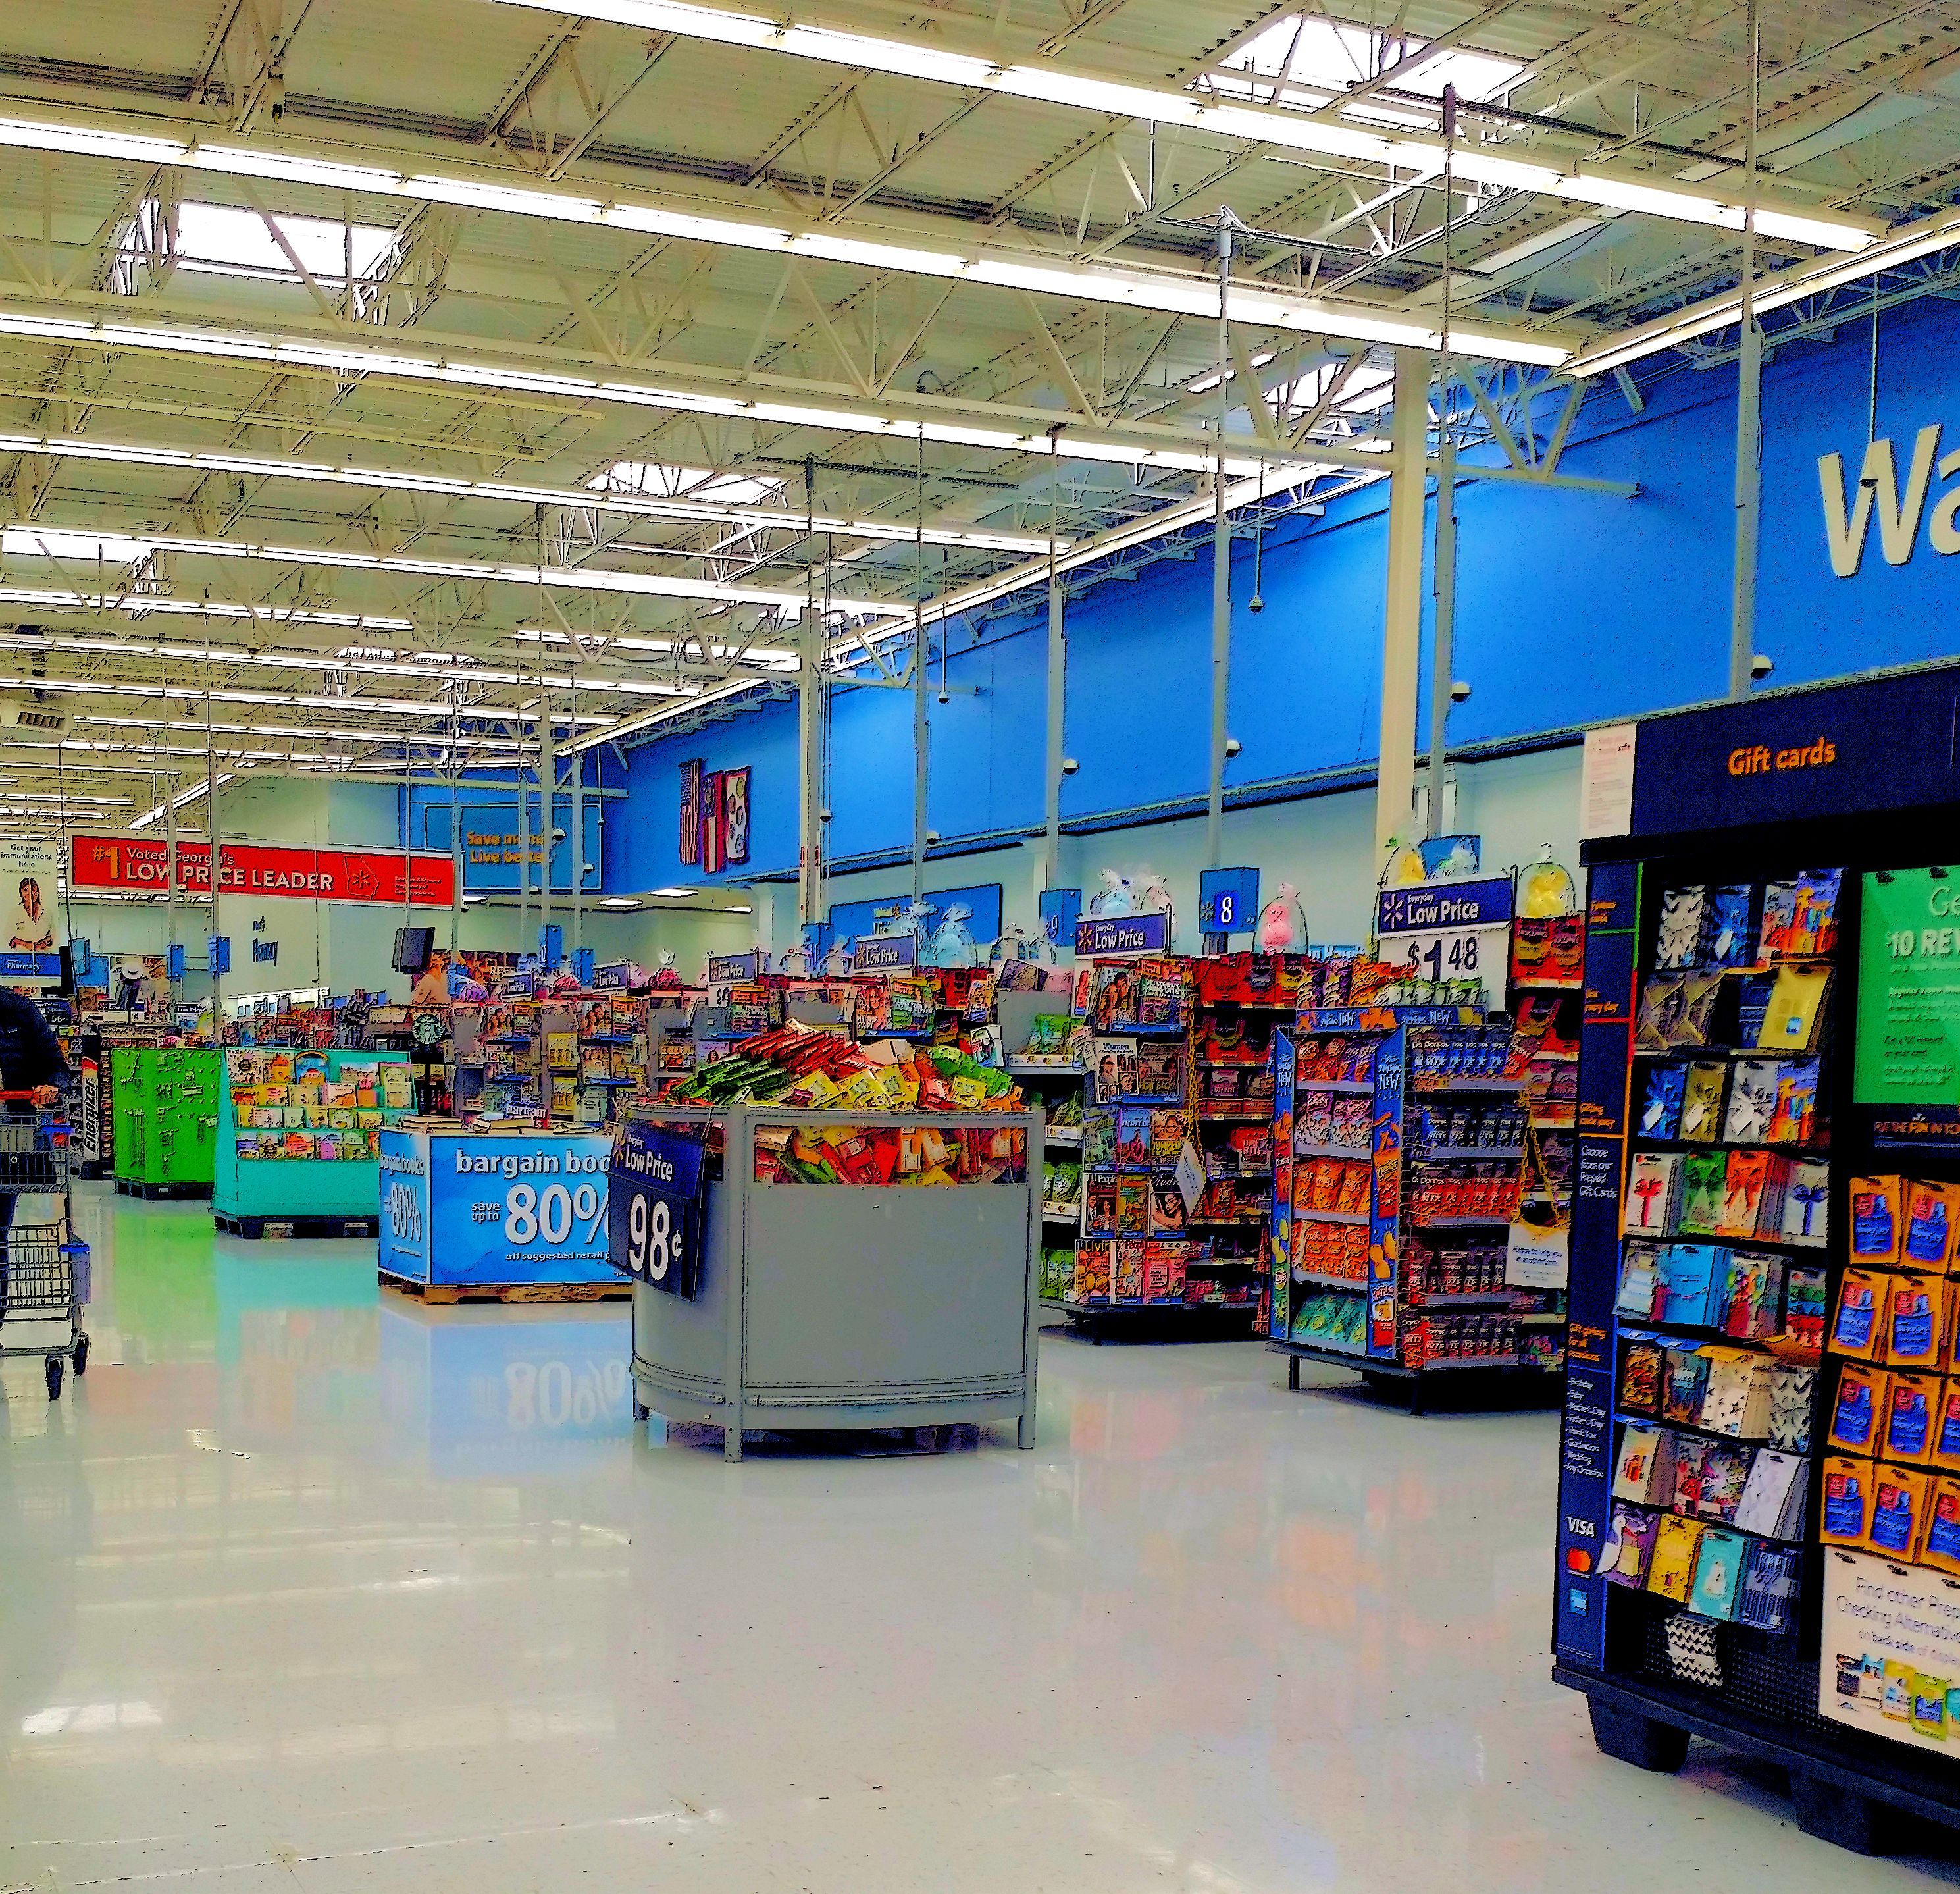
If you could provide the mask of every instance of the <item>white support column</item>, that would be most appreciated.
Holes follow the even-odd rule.
[[[538,775],[540,791],[539,910],[538,938],[541,955],[551,919],[551,892],[549,884],[552,865],[556,781],[556,754],[549,703],[541,684],[539,694]]]
[[[823,637],[821,613],[813,606],[807,606],[800,614],[798,631],[799,807],[800,857],[798,896],[798,922],[806,925],[824,919],[822,803],[823,694]]]
[[[1051,539],[1048,581],[1045,758],[1045,804],[1042,870],[1045,888],[1058,886],[1061,794],[1064,753],[1066,647],[1064,612],[1064,595],[1056,567],[1055,548]]]
[[[570,751],[567,769],[570,781],[569,842],[572,883],[570,904],[571,929],[568,942],[571,953],[574,958],[583,947],[584,896],[584,763],[585,753],[574,746]],[[571,734],[576,743],[578,699],[575,691],[571,698],[573,721]]]
[[[1420,350],[1397,349],[1395,360],[1389,533],[1375,841],[1377,868],[1390,838],[1408,831],[1413,804],[1423,579],[1429,364]]]

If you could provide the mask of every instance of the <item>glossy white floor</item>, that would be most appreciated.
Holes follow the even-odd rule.
[[[0,1891],[152,1883],[205,1894],[389,1889],[994,1890],[1452,1889],[1875,1889],[1960,1876],[1946,1859],[1867,1863],[1803,1837],[1771,1784],[1700,1755],[1681,1779],[1652,1778],[1596,1756],[1578,1699],[1548,1683],[1545,1644],[1555,1424],[1548,1414],[1412,1419],[1335,1390],[1287,1395],[1276,1358],[1251,1345],[1108,1349],[1045,1342],[1039,1447],[861,1460],[761,1454],[729,1468],[711,1443],[649,1447],[628,1421],[624,1313],[602,1309],[428,1311],[376,1292],[371,1247],[215,1242],[205,1211],[130,1203],[94,1187],[77,1195],[97,1259],[96,1354],[86,1380],[51,1410],[33,1365],[7,1364],[0,1491]]]

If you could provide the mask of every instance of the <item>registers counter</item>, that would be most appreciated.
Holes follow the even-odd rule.
[[[401,1125],[380,1134],[379,1269],[383,1279],[411,1286],[431,1300],[546,1285],[584,1285],[617,1291],[622,1278],[607,1262],[608,1164],[612,1141],[606,1135],[532,1129],[508,1134]]]

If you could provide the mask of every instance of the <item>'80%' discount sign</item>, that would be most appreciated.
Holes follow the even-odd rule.
[[[703,1213],[703,1147],[658,1125],[629,1120],[618,1128],[609,1172],[609,1259],[613,1266],[650,1286],[692,1300],[698,1288]]]

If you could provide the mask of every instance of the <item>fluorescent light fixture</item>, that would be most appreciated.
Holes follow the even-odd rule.
[[[347,548],[312,547],[148,532],[138,536],[111,531],[35,525],[8,526],[0,530],[0,552],[16,557],[41,557],[123,566],[164,550],[190,555],[247,559],[307,566],[552,587],[555,589],[772,606],[800,611],[808,601],[803,592],[723,583],[673,575],[648,575],[582,567],[555,567],[372,553]],[[847,613],[909,618],[915,610],[910,603],[832,595],[834,608]]]
[[[743,905],[737,906],[731,905],[718,911],[732,914],[751,914],[753,911],[752,906]]]
[[[822,224],[797,228],[695,212],[651,200],[589,198],[570,189],[390,170],[249,148],[129,134],[126,150],[109,150],[119,135],[44,120],[0,119],[0,146],[68,151],[232,175],[262,177],[426,202],[438,202],[721,246],[1210,320],[1218,314],[1218,290],[1208,274],[1083,263],[1004,250],[941,250],[843,234]],[[371,356],[345,344],[290,341],[264,358],[329,368],[360,357],[358,372],[409,374],[476,386],[664,405],[629,384],[376,352]],[[1434,349],[1441,340],[1426,320],[1363,304],[1330,301],[1261,285],[1238,284],[1227,300],[1232,319],[1289,331]],[[702,412],[740,413],[852,432],[916,436],[919,423],[730,397],[691,403]],[[1459,353],[1500,361],[1557,367],[1567,352],[1561,345],[1475,323],[1452,324],[1452,342]],[[1440,172],[1441,153],[1317,121],[1297,121],[1313,126],[1317,138],[1354,145],[1341,154]],[[142,338],[185,333],[138,322],[68,324],[46,318],[68,331],[51,338],[132,348],[146,345]],[[1182,123],[1195,108],[1211,123],[1220,112],[1250,112],[1284,129],[1297,115],[1207,104],[1196,97],[1118,87],[1122,95],[1177,101]],[[953,428],[927,438],[999,445],[1001,430]],[[1050,451],[1047,436],[1008,435],[1005,444]],[[921,52],[916,43],[887,42],[902,46],[912,73]],[[1106,443],[1083,457],[1112,458]]]
[[[473,906],[482,903],[486,897],[479,893],[464,893],[462,897],[463,904],[466,906]]]
[[[408,470],[300,461],[262,454],[188,449],[46,435],[0,432],[0,452],[31,454],[106,463],[215,473],[517,505],[573,508],[644,518],[772,528],[800,533],[808,526],[817,533],[909,543],[917,536],[915,524],[899,520],[819,514],[811,520],[800,510],[736,501],[720,483],[670,495],[645,492],[600,477],[580,488],[504,480],[473,480]],[[1042,534],[928,524],[923,533],[925,543],[988,550],[1045,552],[1048,541]]]
[[[599,897],[595,903],[599,907],[616,909],[637,909],[640,904],[635,897],[612,896]]]
[[[113,610],[138,618],[153,614],[177,614],[280,625],[317,625],[339,628],[412,632],[415,628],[411,620],[374,614],[336,612],[138,593],[94,594],[18,586],[0,586],[0,603],[26,605],[41,609],[98,612]],[[126,640],[97,640],[97,643],[104,651],[126,651],[133,648]]]
[[[983,54],[966,54],[920,37],[901,38],[734,12],[690,0],[504,0],[508,4],[775,53],[1171,126],[1313,154],[1374,163],[1427,177],[1442,173],[1445,147],[1441,138],[1405,132],[1380,132],[1278,107],[1236,101],[1220,94],[1133,84],[1052,65],[1004,65]],[[1457,180],[1529,191],[1696,224],[1741,229],[1743,209],[1734,199],[1690,186],[1580,166],[1569,170],[1503,157],[1472,143],[1457,143],[1452,157]],[[1841,250],[1863,247],[1882,228],[1870,220],[1773,199],[1758,208],[1757,227],[1762,234]]]
[[[675,899],[692,898],[699,891],[695,887],[659,887],[651,891],[652,897]]]
[[[1899,228],[1892,236],[1854,258],[1818,259],[1758,279],[1753,287],[1753,304],[1758,312],[1779,307],[1869,277],[1960,244],[1960,211],[1950,210]],[[1742,294],[1738,288],[1719,293],[1674,314],[1603,337],[1576,355],[1566,366],[1566,372],[1577,378],[1605,373],[1739,322],[1742,311]]]

